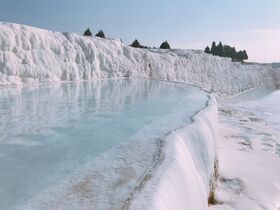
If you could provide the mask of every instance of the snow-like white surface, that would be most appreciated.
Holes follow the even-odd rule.
[[[153,180],[168,180],[170,176],[160,178],[154,177],[154,173],[164,173],[168,169],[154,167],[159,155],[166,155],[166,166],[170,167],[168,174],[172,176],[181,176],[192,175],[186,182],[176,182],[185,190],[189,189],[188,183],[197,178],[195,174],[200,174],[199,178],[201,186],[193,200],[207,205],[208,185],[216,152],[214,135],[210,142],[201,130],[207,130],[211,123],[205,122],[204,115],[197,115],[195,125],[181,129],[167,136],[170,131],[192,123],[190,117],[200,110],[205,108],[208,98],[208,93],[198,88],[183,84],[142,80],[128,80],[109,80],[75,83],[67,83],[60,85],[33,86],[21,88],[7,87],[0,90],[0,121],[6,123],[0,124],[0,209],[70,209],[92,209],[107,210],[120,209],[125,205],[125,201],[149,172]],[[190,151],[187,159],[176,155],[183,143],[184,151]],[[166,142],[166,150],[158,151],[159,138]],[[185,171],[183,161],[187,160],[192,162],[192,167]],[[172,158],[183,158],[180,163],[173,163]],[[143,203],[141,209],[151,205],[148,201]],[[172,167],[176,167],[179,173],[172,174]],[[184,190],[192,199],[193,194]],[[177,133],[181,136],[182,140],[176,138]],[[196,138],[195,144],[192,143],[192,137]],[[140,197],[145,192],[139,191]],[[162,192],[166,190],[158,187]],[[137,195],[133,202],[138,200]],[[215,103],[212,108],[217,108]]]
[[[262,86],[267,86],[271,87],[280,86],[280,72],[267,66],[259,65],[242,65],[239,63],[232,63],[230,59],[217,57],[203,53],[202,51],[186,50],[152,50],[136,49],[126,46],[117,40],[83,37],[73,33],[67,33],[53,32],[27,26],[9,23],[0,23],[0,85],[24,84],[29,83],[72,81],[87,79],[94,79],[118,77],[151,78],[160,80],[177,81],[196,84],[215,91],[222,94],[232,94],[255,87]]]
[[[257,89],[249,92],[222,103],[220,108],[221,118],[221,133],[220,176],[221,176],[216,195],[217,199],[224,204],[210,208],[223,210],[228,209],[244,210],[251,209],[259,209],[280,210],[280,105],[280,91],[271,92],[272,90]]]
[[[203,210],[208,209],[208,204],[207,200],[209,192],[210,179],[214,172],[214,163],[217,159],[218,133],[217,134],[218,127],[217,104],[215,99],[213,96],[209,101],[206,109],[199,113],[193,118],[194,122],[192,124],[172,132],[172,133],[167,136],[167,145],[164,150],[166,155],[165,160],[147,186],[132,205],[132,209],[171,210],[169,209],[184,210]]]
[[[27,26],[9,23],[0,23],[0,86],[45,83],[60,83],[64,81],[74,81],[124,77],[163,80],[190,83],[212,90],[220,94],[231,95],[257,87],[280,87],[280,71],[265,65],[242,65],[238,63],[232,63],[230,59],[217,57],[193,50],[152,50],[136,49],[126,46],[117,40],[83,37],[73,33],[65,33],[53,32]],[[212,97],[207,107],[195,117],[192,124],[174,131],[155,143],[143,137],[145,133],[151,132],[150,128],[144,128],[142,133],[133,137],[135,143],[128,145],[124,144],[98,159],[98,164],[88,165],[59,184],[49,188],[30,199],[21,207],[25,209],[91,209],[94,204],[96,209],[107,209],[112,206],[116,209],[129,207],[131,209],[194,209],[208,209],[207,198],[209,191],[209,181],[213,173],[214,162],[217,157],[218,122],[216,100]],[[223,108],[226,116],[222,121],[228,126],[222,130],[221,179],[216,197],[225,204],[211,208],[215,209],[279,209],[279,156],[279,108],[279,91],[267,98],[253,102],[240,103],[241,99],[251,100],[259,97],[260,93],[236,97],[229,103],[238,102],[234,105],[225,104]],[[183,116],[174,114],[173,121],[164,120],[156,122],[154,128],[166,128]],[[22,139],[14,139],[13,145],[37,146],[31,141],[22,141]],[[130,195],[119,187],[126,184],[130,190]],[[4,88],[2,93],[10,97],[10,92]],[[135,175],[145,169],[140,178]],[[94,189],[99,189],[105,194],[98,194]],[[6,154],[0,154],[0,158],[5,158]],[[262,96],[268,92],[261,92]],[[129,199],[124,202],[124,197]]]

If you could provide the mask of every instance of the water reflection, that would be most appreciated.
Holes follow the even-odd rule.
[[[179,99],[189,91],[183,85],[143,80],[131,80],[105,80],[91,82],[69,83],[53,86],[45,85],[17,88],[0,88],[0,95],[0,209],[18,205],[50,185],[54,184],[81,165],[91,160],[103,152],[113,147],[121,142],[150,122],[171,111]]]

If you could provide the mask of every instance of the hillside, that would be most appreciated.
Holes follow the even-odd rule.
[[[114,40],[84,37],[73,33],[67,33],[53,32],[27,26],[10,23],[0,23],[0,85],[15,85],[37,83],[88,80],[108,78],[128,77],[137,78],[147,78],[172,81],[177,81],[196,84],[221,94],[234,94],[255,87],[263,86],[276,87],[280,85],[280,72],[272,68],[259,65],[243,65],[239,63],[232,63],[230,59],[217,57],[203,53],[202,51],[184,50],[152,50],[136,49],[122,44],[120,40]]]

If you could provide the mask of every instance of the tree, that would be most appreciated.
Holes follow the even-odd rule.
[[[248,58],[249,58],[247,53],[246,50],[243,50],[242,52],[242,56],[243,60],[248,60]]]
[[[221,40],[216,48],[216,55],[223,57],[222,56],[224,55],[222,42],[221,43]]]
[[[171,49],[171,48],[168,42],[166,41],[164,42],[160,45],[160,49]]]
[[[219,42],[219,43],[217,46],[215,42],[216,41],[212,42],[211,51],[210,49],[210,54],[216,55],[222,57],[228,57],[232,58],[232,61],[243,61],[248,59],[248,56],[246,50],[240,51],[237,52],[235,48],[228,45],[223,45],[222,42]],[[207,46],[205,50],[205,52],[209,53],[209,47]]]
[[[150,47],[141,45],[137,39],[136,38],[130,46],[136,48],[150,49],[152,49]]]
[[[236,58],[238,61],[242,61],[243,59],[243,51],[238,51],[237,54]]]
[[[209,47],[208,46],[206,47],[204,52],[210,54],[211,54],[211,51]]]
[[[130,46],[136,48],[142,48],[142,46],[136,38]]]
[[[223,48],[223,57],[228,57],[235,58],[237,53],[236,54],[236,50],[235,48],[228,45],[224,45]]]
[[[87,28],[83,35],[86,36],[92,36],[92,33],[89,28]]]
[[[244,51],[240,51],[236,52],[236,56],[232,59],[235,61],[243,61],[248,59],[248,56],[246,50],[242,50]]]
[[[103,31],[101,30],[99,30],[95,36],[97,37],[104,38],[105,38],[105,35]]]
[[[216,47],[217,49],[216,45],[215,40],[213,43],[212,41],[211,52],[213,55],[217,55],[216,52]]]
[[[230,55],[231,47],[228,45],[224,45],[223,47],[224,57],[230,57]]]

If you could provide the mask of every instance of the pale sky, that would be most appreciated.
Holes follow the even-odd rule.
[[[239,50],[246,49],[249,55],[250,61],[267,62],[280,62],[280,0],[43,0],[0,0],[0,21],[14,22],[57,31],[69,31],[81,34],[88,25],[95,34],[99,29],[103,29],[106,35],[113,38],[121,38],[125,43],[130,44],[136,37],[142,45],[155,46],[159,46],[161,42],[168,40],[172,48],[187,48],[204,49],[206,45],[211,45],[212,41],[221,41],[226,44],[233,45]]]

